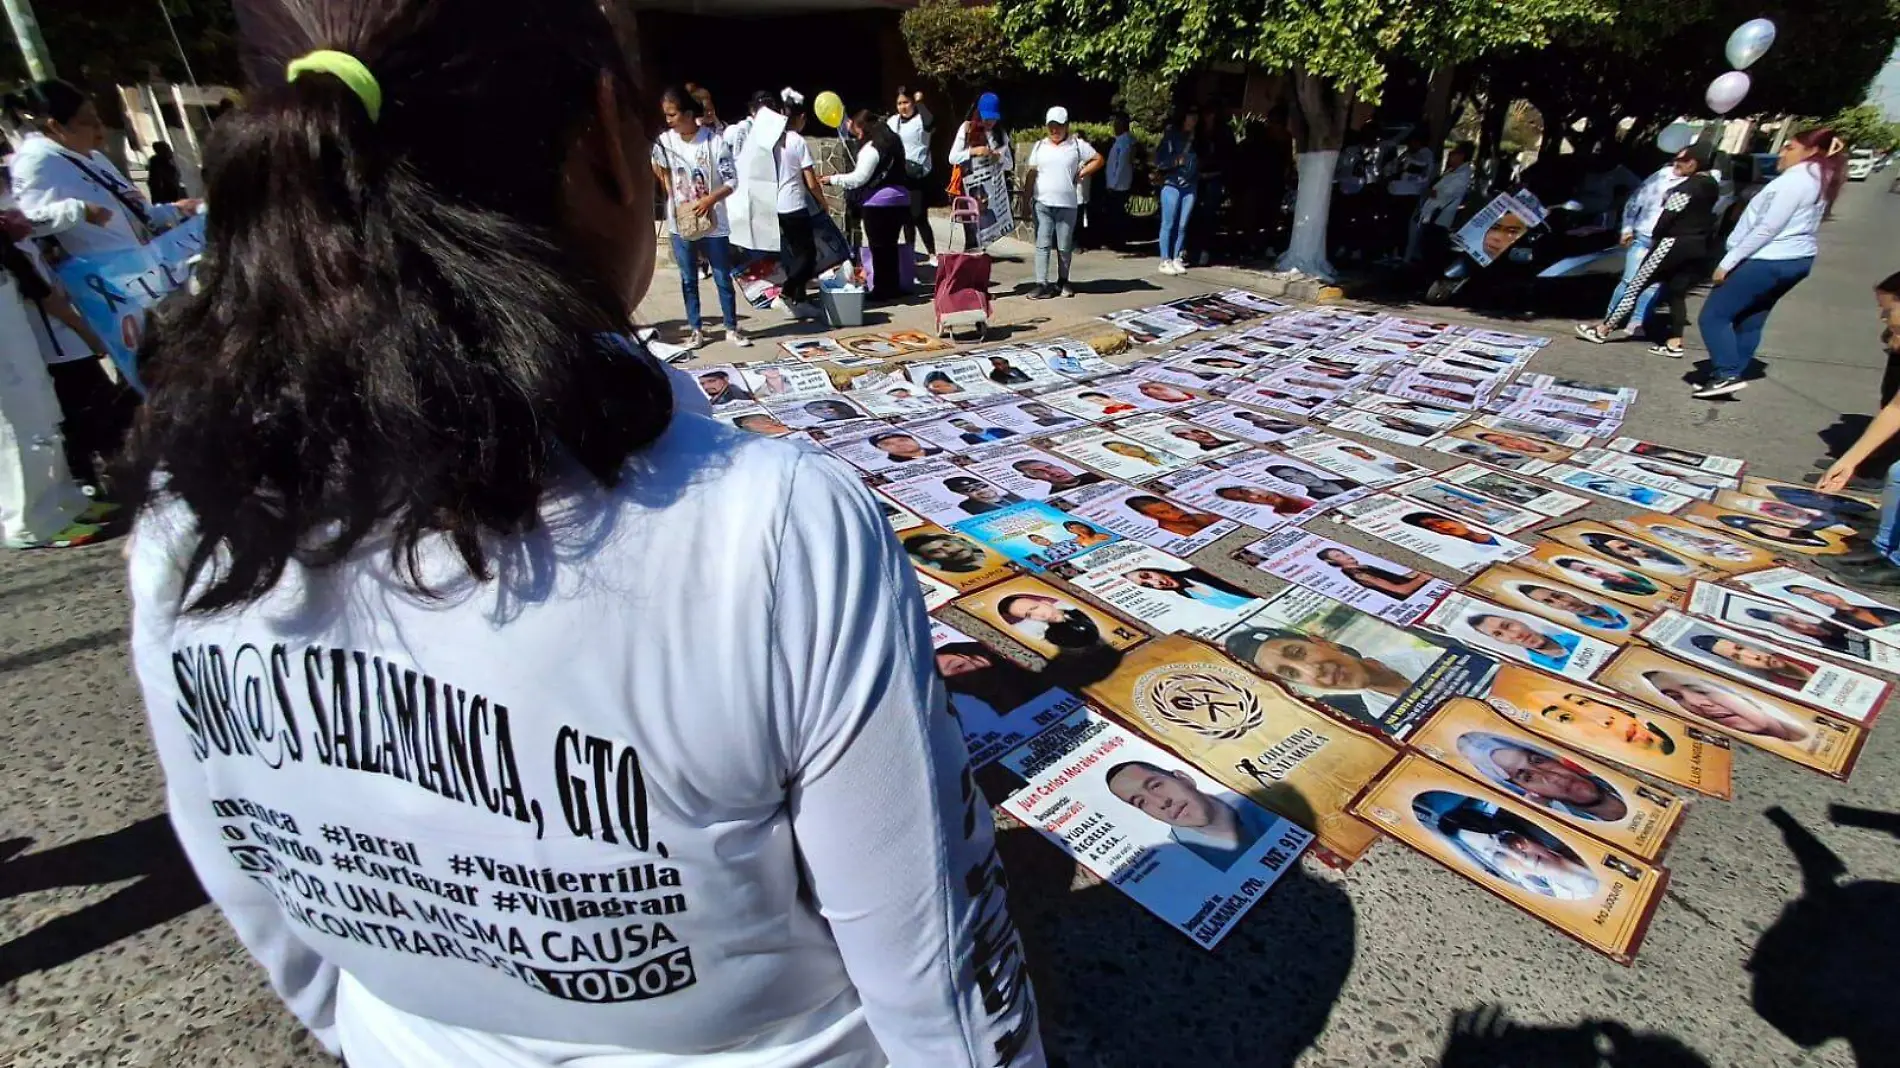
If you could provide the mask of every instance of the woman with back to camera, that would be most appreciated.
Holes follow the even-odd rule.
[[[967,757],[934,668],[916,581],[872,497],[840,463],[711,422],[648,354],[619,337],[653,276],[650,102],[639,95],[610,21],[591,0],[512,5],[395,0],[239,0],[236,15],[254,69],[246,107],[219,123],[208,154],[209,231],[200,289],[165,312],[149,339],[152,397],[134,437],[126,483],[145,489],[130,559],[134,659],[166,777],[172,818],[198,876],[293,1011],[354,1068],[537,1068],[555,1065],[1041,1065],[1044,1061],[984,804],[967,799]],[[456,917],[394,938],[347,908],[376,890]],[[460,113],[526,134],[501,158],[448,118]],[[261,698],[241,719],[213,696],[236,684]],[[305,858],[357,856],[357,870]]]
[[[897,300],[903,296],[899,264],[900,238],[911,211],[903,141],[888,125],[875,121],[869,109],[860,109],[844,119],[839,136],[856,141],[856,165],[851,172],[828,175],[823,182],[846,190],[847,201],[856,207],[862,219],[866,242],[870,251],[872,284],[867,299],[878,302]]]

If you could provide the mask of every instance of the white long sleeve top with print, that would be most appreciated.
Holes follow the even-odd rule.
[[[167,781],[173,823],[203,884],[290,1007],[354,1068],[702,1068],[1033,1066],[1045,1063],[1019,944],[1007,912],[988,808],[970,780],[964,746],[934,668],[920,591],[873,498],[844,466],[805,447],[755,438],[685,413],[633,460],[618,491],[576,490],[549,507],[548,534],[503,545],[511,578],[481,585],[459,577],[445,545],[426,546],[422,564],[442,596],[420,601],[400,588],[381,542],[318,574],[294,564],[265,600],[216,616],[180,614],[189,517],[177,503],[145,515],[131,547],[135,664]]]
[[[1652,235],[1656,222],[1662,211],[1665,194],[1683,181],[1682,175],[1677,174],[1673,162],[1650,174],[1626,200],[1622,215],[1622,232],[1632,237],[1648,237]]]
[[[1730,272],[1747,259],[1780,260],[1811,258],[1818,253],[1818,230],[1827,211],[1819,166],[1806,161],[1777,176],[1750,201],[1730,235],[1718,269]]]
[[[43,234],[55,237],[70,255],[135,248],[150,236],[141,233],[142,225],[127,209],[121,197],[137,200],[154,226],[162,228],[177,223],[181,213],[172,205],[151,205],[105,156],[97,152],[85,157],[70,151],[40,133],[28,134],[15,154],[10,169],[12,193],[20,209],[36,227],[36,236]],[[113,214],[100,226],[85,221],[86,205],[104,207]]]

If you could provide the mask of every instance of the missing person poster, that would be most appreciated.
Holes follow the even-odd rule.
[[[1773,500],[1807,509],[1827,512],[1839,520],[1871,520],[1878,516],[1881,504],[1878,498],[1846,493],[1829,493],[1818,491],[1812,487],[1749,476],[1743,479],[1740,492],[1748,496]]]
[[[1861,633],[1832,620],[1769,598],[1706,582],[1696,582],[1690,591],[1688,610],[1696,615],[1727,624],[1735,629],[1838,658],[1858,662],[1883,671],[1900,673],[1900,649],[1873,641]]]
[[[916,388],[942,400],[956,402],[973,401],[985,397],[1006,395],[1011,391],[1005,386],[995,382],[988,376],[988,363],[967,357],[954,357],[942,359],[913,361],[902,365],[903,371]]]
[[[1604,692],[1521,666],[1502,665],[1484,700],[1498,713],[1522,728],[1562,746],[1701,793],[1725,799],[1732,797],[1732,745],[1724,734]]]
[[[991,399],[975,409],[974,413],[992,424],[1009,428],[1026,437],[1041,437],[1085,426],[1085,421],[1052,408],[1036,400],[998,400]]]
[[[1612,526],[1668,550],[1702,567],[1707,573],[1692,577],[1716,577],[1723,573],[1735,573],[1773,566],[1780,562],[1774,552],[1765,547],[1755,546],[1699,524],[1690,518],[1651,513],[1642,513],[1627,519],[1615,521]]]
[[[997,511],[1019,502],[1021,498],[958,467],[944,462],[934,462],[918,468],[896,472],[902,477],[890,478],[874,487],[880,492],[932,522],[944,526],[951,526],[963,520]]]
[[[822,448],[862,471],[871,474],[888,474],[928,467],[931,460],[946,460],[951,452],[909,429],[878,425],[870,430],[862,428],[824,432],[816,439]]]
[[[1213,948],[1312,841],[1311,833],[1229,791],[1197,769],[1096,714],[1083,709],[1003,757],[1000,762],[1023,783],[1000,807],[1036,828],[1080,864],[1206,948]]]
[[[1534,476],[1554,466],[1550,461],[1541,460],[1529,454],[1470,439],[1467,435],[1473,430],[1467,425],[1451,432],[1428,444],[1427,448],[1468,461],[1474,461],[1505,471]]]
[[[1245,620],[1266,603],[1257,594],[1177,557],[1137,542],[1118,542],[1053,567],[1052,574],[1156,634],[1181,633],[1211,638]]]
[[[1620,479],[1653,487],[1678,495],[1706,501],[1713,499],[1718,492],[1740,485],[1738,479],[1604,449],[1583,449],[1573,456],[1572,462]]]
[[[785,426],[796,429],[829,428],[871,419],[871,414],[854,400],[841,394],[800,397],[788,397],[765,401],[765,407]]]
[[[1105,483],[1051,499],[1051,505],[1127,538],[1179,556],[1188,556],[1239,529],[1239,524],[1214,513],[1196,509],[1154,492],[1114,483]]]
[[[1328,413],[1323,417],[1328,426],[1336,430],[1345,431],[1380,440],[1421,448],[1439,437],[1439,431],[1428,424],[1400,416],[1378,413],[1354,408]]]
[[[1452,591],[1453,586],[1427,573],[1400,565],[1367,552],[1296,528],[1278,532],[1235,553],[1236,559],[1262,571],[1398,625],[1409,626],[1425,614],[1441,598]]]
[[[1047,442],[1050,451],[1094,468],[1114,478],[1130,482],[1143,482],[1190,465],[1194,459],[1182,454],[1154,448],[1107,427],[1089,427],[1057,435]]]
[[[1016,430],[991,421],[983,413],[987,410],[960,411],[942,418],[910,422],[899,428],[949,452],[959,454],[1021,439],[1025,436]]]
[[[1034,577],[1024,576],[960,597],[953,606],[992,626],[1041,656],[1053,658],[1061,656],[1096,656],[1108,650],[1126,649],[1148,638],[1140,628]]]
[[[1412,629],[1402,629],[1312,591],[1294,587],[1282,591],[1248,621],[1222,635],[1219,642],[1230,656],[1308,700],[1402,740],[1419,720],[1451,696],[1483,695],[1498,667],[1497,661],[1442,637]]]
[[[1552,464],[1570,460],[1574,450],[1553,440],[1548,432],[1536,434],[1509,431],[1485,425],[1481,422],[1468,424],[1450,431],[1447,436],[1523,455],[1542,462],[1545,466],[1523,472],[1536,475]],[[1507,467],[1502,462],[1492,466]]]
[[[1550,742],[1514,724],[1480,701],[1454,698],[1423,724],[1408,743],[1412,749],[1485,785],[1532,806],[1604,842],[1628,850],[1644,860],[1657,860],[1687,809],[1683,799],[1676,794]]]
[[[1190,422],[1207,427],[1219,433],[1263,444],[1270,444],[1307,429],[1304,424],[1222,401],[1211,401],[1189,408],[1180,414]]]
[[[1864,732],[1847,721],[1809,709],[1648,647],[1627,647],[1596,680],[1639,702],[1682,716],[1693,723],[1708,725],[1748,744],[1837,779],[1847,779],[1864,740]]]
[[[1231,455],[1251,448],[1249,442],[1168,415],[1157,413],[1130,417],[1116,422],[1115,427],[1120,434],[1154,448],[1203,460]]]
[[[1390,491],[1394,494],[1421,503],[1503,534],[1513,534],[1546,521],[1547,517],[1527,509],[1497,501],[1473,490],[1435,479],[1427,478],[1397,486]]]
[[[966,456],[961,463],[974,474],[1024,499],[1042,500],[1104,483],[1102,476],[1079,465],[1026,445],[1005,445]]]
[[[1675,587],[1598,555],[1576,550],[1566,544],[1538,539],[1531,553],[1513,562],[1513,566],[1611,599],[1631,608],[1650,613],[1671,605],[1680,592]]]
[[[1890,647],[1900,648],[1900,610],[1859,592],[1792,568],[1776,567],[1736,576],[1732,581],[1741,587],[1825,619]]]
[[[907,379],[882,372],[875,372],[853,379],[847,395],[875,416],[893,418],[916,418],[945,413],[951,409],[947,402],[929,394]]]
[[[1270,531],[1320,513],[1327,507],[1307,492],[1306,487],[1285,478],[1263,474],[1264,463],[1236,471],[1209,464],[1186,469],[1156,481],[1155,486],[1196,508],[1218,514],[1261,531]]]
[[[1753,685],[1771,694],[1834,714],[1859,725],[1871,724],[1892,684],[1810,654],[1803,654],[1719,624],[1670,610],[1659,616],[1641,632],[1641,637],[1657,648],[1725,676]]]
[[[1500,193],[1474,215],[1454,233],[1452,241],[1483,268],[1507,254],[1516,243],[1538,224],[1541,214],[1508,193]]]
[[[1495,500],[1532,511],[1547,517],[1562,517],[1587,506],[1590,502],[1583,497],[1558,491],[1536,482],[1475,464],[1466,464],[1438,473],[1437,479],[1475,491]]]
[[[1825,509],[1804,507],[1768,498],[1755,497],[1730,490],[1718,490],[1710,500],[1721,511],[1758,515],[1770,521],[1796,529],[1825,530],[1852,535],[1856,530],[1851,519]]]
[[[898,539],[912,565],[920,572],[960,593],[982,588],[1018,574],[1007,558],[968,536],[947,530],[935,524],[924,523],[899,532]]]
[[[1319,466],[1360,484],[1377,487],[1385,486],[1432,473],[1428,469],[1364,445],[1328,434],[1314,433],[1282,446],[1287,454]]]
[[[1342,507],[1334,518],[1360,532],[1381,539],[1460,572],[1473,573],[1491,565],[1510,561],[1531,551],[1528,546],[1493,533],[1481,527],[1410,500],[1380,494]]]
[[[1468,646],[1575,680],[1587,680],[1614,656],[1617,646],[1535,615],[1506,608],[1457,592],[1445,597],[1419,624]]]
[[[1099,355],[1087,342],[1074,338],[1062,337],[1026,346],[1042,359],[1049,368],[1066,379],[1081,380],[1112,373],[1120,368]]]
[[[1170,384],[1123,375],[1096,380],[1086,385],[1038,395],[1038,399],[1078,417],[1092,420],[1172,409],[1199,400],[1195,395]]]
[[[948,689],[950,703],[969,749],[972,768],[981,768],[1083,707],[1082,699],[1049,678],[1050,671],[1029,669],[939,620],[932,620],[931,636],[936,666]]]
[[[1441,433],[1458,427],[1469,418],[1469,413],[1448,407],[1397,398],[1375,392],[1361,395],[1351,400],[1354,409],[1385,415],[1399,416],[1409,421],[1431,427]]]
[[[1089,697],[1144,734],[1203,767],[1224,786],[1316,833],[1319,845],[1345,864],[1361,858],[1377,838],[1376,831],[1345,812],[1351,801],[1394,757],[1398,749],[1384,740],[1331,719],[1225,657],[1209,645],[1181,636],[1170,636],[1128,652],[1115,674],[1085,689]]]
[[[1014,390],[1066,386],[1069,381],[1054,370],[1041,355],[1027,348],[1004,347],[973,351],[967,354],[969,359],[976,361],[990,382]]]
[[[1598,471],[1569,464],[1560,464],[1542,473],[1543,477],[1561,486],[1578,490],[1600,498],[1655,511],[1674,513],[1694,503],[1694,498],[1604,474]]]
[[[1603,593],[1577,586],[1513,565],[1497,565],[1485,570],[1463,587],[1466,592],[1481,595],[1503,606],[1532,614],[1616,645],[1629,644],[1634,641],[1638,630],[1652,618],[1651,614],[1614,600]]]
[[[745,387],[758,402],[774,404],[835,393],[829,374],[824,368],[800,363],[771,363],[744,366],[738,369],[743,376]]]
[[[1687,522],[1733,539],[1738,539],[1778,552],[1786,552],[1809,556],[1839,555],[1849,551],[1848,534],[1834,528],[1816,529],[1779,520],[1753,512],[1724,509],[1710,503],[1697,503],[1681,512],[1682,518]]]
[[[1380,829],[1501,898],[1620,963],[1631,963],[1667,883],[1667,871],[1579,832],[1545,812],[1489,788],[1421,756],[1408,754],[1400,759],[1353,807],[1353,811]]]
[[[1117,542],[1118,536],[1102,527],[1059,510],[1042,501],[1019,501],[999,509],[955,524],[954,529],[973,538],[1032,570],[1040,571]]]
[[[1012,232],[1016,224],[1008,185],[1009,175],[1001,166],[979,166],[966,168],[963,179],[964,195],[974,200],[978,207],[978,217],[975,226],[975,240],[979,248],[989,245]]]
[[[1581,520],[1540,531],[1541,536],[1554,542],[1613,563],[1619,568],[1637,572],[1657,582],[1684,589],[1692,579],[1721,577],[1725,570],[1704,561],[1705,557],[1692,558],[1680,547],[1666,548],[1651,539],[1650,523],[1641,525],[1635,530],[1622,529],[1623,523],[1608,524],[1590,520]],[[1688,527],[1689,533],[1697,533],[1693,527]]]

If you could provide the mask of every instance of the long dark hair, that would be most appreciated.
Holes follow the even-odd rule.
[[[662,369],[601,337],[626,330],[635,282],[615,277],[611,239],[588,256],[567,211],[574,172],[593,178],[606,198],[616,161],[596,158],[585,171],[568,163],[580,134],[599,130],[598,104],[610,86],[634,125],[653,111],[640,99],[615,26],[592,0],[542,0],[528,17],[517,4],[421,0],[237,0],[236,10],[253,82],[244,107],[217,124],[207,154],[208,243],[195,294],[181,297],[154,325],[142,354],[151,391],[122,472],[121,491],[141,509],[153,495],[183,501],[197,523],[186,569],[191,611],[209,612],[261,598],[293,559],[317,568],[341,560],[372,533],[389,535],[393,565],[422,596],[420,543],[443,536],[476,579],[491,579],[497,538],[536,530],[544,496],[557,477],[577,469],[599,486],[616,486],[628,458],[667,428],[673,403]],[[286,83],[286,61],[320,47],[347,52],[369,67],[383,94],[378,119],[339,77],[312,73]],[[511,130],[509,151],[498,154],[479,128]]]

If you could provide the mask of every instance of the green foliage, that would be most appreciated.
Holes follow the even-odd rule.
[[[1152,130],[1164,130],[1169,122],[1173,104],[1174,78],[1152,71],[1130,71],[1122,79],[1112,99],[1114,106],[1127,113],[1133,126]]]
[[[1887,122],[1881,108],[1872,104],[1862,104],[1841,111],[1822,122],[1809,122],[1801,125],[1808,127],[1823,125],[1833,130],[1853,148],[1870,148],[1878,152],[1891,150],[1900,146],[1900,123]]]
[[[992,6],[967,6],[958,0],[924,0],[901,16],[900,24],[913,64],[921,75],[941,85],[969,88],[991,84],[1015,75],[1021,68]]]
[[[229,0],[162,0],[129,0],[42,0],[34,8],[58,76],[103,95],[113,84],[146,82],[153,76],[184,83],[187,74],[163,17],[168,9],[194,74],[201,84],[237,84],[239,76],[234,17]],[[0,49],[0,78],[24,81],[26,74],[23,59],[10,39]]]

